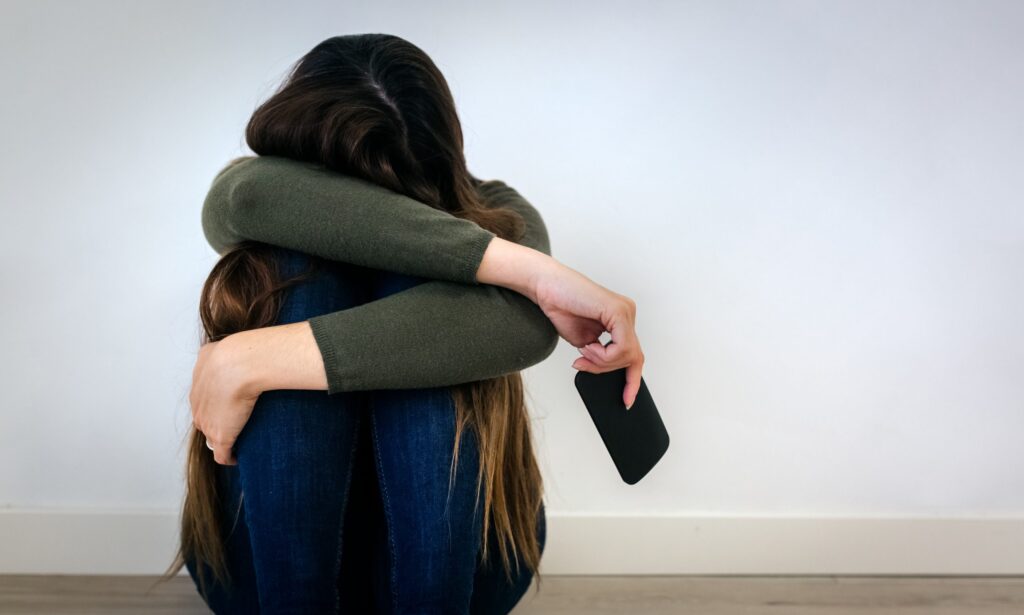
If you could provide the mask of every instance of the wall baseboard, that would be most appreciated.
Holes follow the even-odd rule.
[[[745,517],[548,514],[548,536],[541,568],[542,574],[644,575],[1019,575],[1024,574],[1024,518],[911,518]],[[0,574],[160,574],[167,568],[176,547],[178,514],[165,511],[113,511],[24,509],[0,511]]]

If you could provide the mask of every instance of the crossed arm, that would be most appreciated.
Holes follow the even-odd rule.
[[[477,282],[476,272],[494,234],[468,220],[462,219],[361,179],[340,174],[306,162],[265,156],[236,158],[216,176],[204,203],[201,222],[208,243],[219,253],[241,240],[254,240],[302,251],[327,259],[431,278],[428,282],[359,306],[310,318],[308,322],[324,363],[328,393],[359,390],[443,386],[493,377],[523,369],[544,360],[557,346],[558,332],[540,308],[527,297],[507,288]],[[496,179],[477,187],[489,202],[516,209],[528,224],[519,244],[550,255],[548,232],[538,211],[511,187]]]

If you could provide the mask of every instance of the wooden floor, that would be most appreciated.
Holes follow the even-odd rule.
[[[576,576],[545,576],[539,594],[534,594],[534,585],[515,610],[513,615],[593,615],[608,614],[653,615],[669,614],[730,615],[790,614],[795,615],[901,615],[923,613],[942,615],[1024,615],[1024,577],[876,577],[656,576],[652,577]],[[66,576],[11,576],[0,576],[0,614],[35,613],[62,614],[205,614],[210,612],[201,601],[190,578],[183,576],[144,595],[153,577]]]

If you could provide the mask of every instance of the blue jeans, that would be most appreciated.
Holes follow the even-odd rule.
[[[326,391],[278,390],[263,392],[235,445],[237,466],[217,466],[217,481],[231,587],[218,586],[208,573],[209,605],[216,614],[255,613],[460,613],[508,613],[529,587],[533,576],[520,560],[520,573],[510,585],[498,560],[496,536],[491,533],[487,567],[478,561],[482,529],[482,503],[475,509],[478,451],[475,436],[468,428],[462,435],[456,478],[449,498],[448,484],[454,441],[454,401],[448,387],[342,392],[329,396]],[[322,266],[315,275],[288,288],[277,323],[298,322],[320,314],[347,309],[425,282],[422,278],[317,259]],[[303,271],[315,257],[285,248],[275,248],[284,277]],[[546,517],[542,506],[536,527],[542,548],[546,537]],[[185,563],[198,588],[196,561]]]

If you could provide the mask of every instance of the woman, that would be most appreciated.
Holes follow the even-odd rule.
[[[223,255],[204,286],[201,309],[206,338],[193,374],[193,425],[179,556],[166,577],[187,565],[206,601],[218,612],[332,612],[340,608],[386,612],[508,612],[537,572],[545,531],[540,476],[533,454],[519,371],[550,355],[559,334],[581,350],[574,368],[597,372],[627,367],[626,405],[637,395],[643,358],[633,330],[635,304],[552,259],[542,218],[519,194],[498,180],[483,182],[468,173],[462,151],[462,134],[447,83],[427,56],[411,43],[389,35],[336,36],[318,45],[297,63],[285,84],[252,115],[246,140],[258,157],[238,159],[218,174],[203,209],[206,238]],[[597,337],[607,329],[613,340],[605,347]]]

